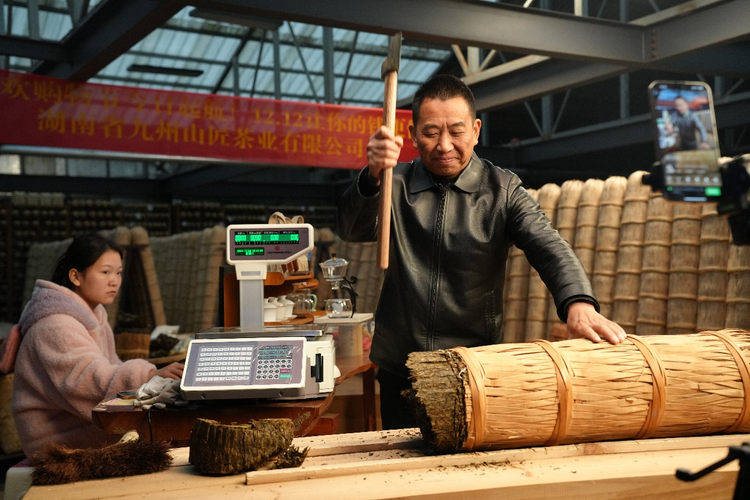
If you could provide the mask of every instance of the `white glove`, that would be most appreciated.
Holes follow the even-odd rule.
[[[167,404],[174,404],[180,407],[188,403],[181,399],[179,388],[180,381],[157,376],[155,376],[137,390],[134,405],[146,409],[154,407],[158,409],[164,409]]]

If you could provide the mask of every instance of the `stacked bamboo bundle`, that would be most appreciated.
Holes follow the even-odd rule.
[[[673,205],[658,193],[652,193],[648,203],[646,222],[644,228],[644,242],[637,317],[636,333],[640,335],[649,335],[664,334],[666,330],[667,306],[669,288],[670,258],[670,247],[672,223],[672,211]]]
[[[696,329],[701,330],[713,330],[723,328],[726,320],[726,294],[728,282],[727,267],[730,243],[730,231],[726,218],[718,215],[714,204],[704,204],[702,214],[700,245],[699,270]]]
[[[578,206],[581,199],[584,183],[579,180],[570,180],[564,182],[561,186],[561,191],[554,225],[561,237],[567,241],[572,247],[575,240],[576,226],[578,211]],[[544,330],[545,334],[543,338],[550,339],[550,333],[556,325],[561,324],[557,314],[557,309],[552,295],[548,293],[548,298],[546,324]]]
[[[690,333],[696,331],[696,326],[699,260],[702,204],[682,202],[674,204],[671,241],[670,260],[669,293],[667,308],[667,323],[666,334]]]
[[[215,325],[218,312],[219,280],[219,269],[225,258],[225,229],[220,225],[200,231],[188,232],[165,237],[154,237],[150,239],[153,257],[159,280],[166,318],[169,324],[180,325],[181,331],[188,333],[196,332]]]
[[[630,175],[628,179],[622,216],[617,259],[617,269],[614,288],[612,320],[618,323],[629,333],[635,333],[640,283],[644,235],[649,195],[649,187],[642,184],[641,180],[644,172],[638,171]]]
[[[543,340],[521,344],[505,344],[427,352],[412,353],[407,363],[413,383],[410,396],[423,436],[438,451],[509,448],[622,439],[687,436],[750,431],[750,368],[746,354],[750,349],[750,333],[738,329],[685,335],[631,336],[622,344],[594,343],[581,339],[551,343]]]
[[[735,328],[750,329],[750,246],[734,246],[733,244],[730,248],[727,270],[728,276],[728,282],[726,299],[727,307],[726,321],[725,326]]]
[[[572,243],[575,251],[590,279],[592,278],[594,269],[598,221],[599,219],[600,203],[604,187],[604,181],[597,179],[589,179],[584,183],[579,203],[576,222],[575,237]]]
[[[506,266],[506,284],[504,292],[504,342],[508,343],[523,342],[525,338],[525,331],[527,308],[527,300],[529,288],[529,281],[530,265],[524,253],[514,245],[510,248]],[[537,191],[529,188],[528,193],[536,200],[538,195]]]
[[[141,255],[147,285],[155,322],[156,325],[163,325],[167,324],[156,269],[148,236],[146,229],[140,226],[131,228],[132,242],[137,248]]]
[[[601,314],[608,318],[612,317],[613,291],[617,266],[617,260],[620,232],[620,224],[627,184],[627,179],[618,176],[608,178],[604,183],[601,197],[599,201],[600,206],[598,216],[594,265],[592,284],[601,307]]]
[[[526,325],[525,340],[543,339],[547,334],[546,326],[547,310],[550,295],[539,274],[534,268],[530,268],[528,287],[528,291]],[[561,191],[560,187],[554,184],[546,184],[537,191],[539,206],[554,226],[556,218],[556,210]]]

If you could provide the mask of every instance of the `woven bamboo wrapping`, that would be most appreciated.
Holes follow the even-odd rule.
[[[627,186],[627,178],[615,176],[607,179],[604,183],[599,203],[593,276],[592,277],[592,285],[600,305],[602,314],[609,319],[612,315],[613,293],[616,272],[621,220],[625,194]]]
[[[163,325],[167,324],[158,278],[148,236],[147,230],[139,225],[131,229],[132,239],[132,243],[139,246],[148,288],[154,319],[156,325]]]
[[[530,266],[529,277],[527,309],[525,340],[541,339],[546,337],[546,321],[548,300],[551,296],[536,270]],[[546,184],[537,191],[539,206],[554,226],[556,217],[556,210],[561,191],[560,187],[554,184]]]
[[[576,224],[578,212],[578,206],[581,199],[584,183],[579,180],[568,180],[562,184],[554,226],[558,231],[561,237],[565,239],[572,247],[575,240]],[[545,329],[545,338],[549,339],[554,325],[561,323],[557,314],[557,309],[552,295],[548,293],[547,318]]]
[[[574,242],[571,242],[577,255],[590,279],[593,275],[600,202],[604,186],[604,181],[597,179],[589,179],[584,183],[578,207]]]
[[[697,300],[701,218],[702,204],[682,202],[673,204],[673,215],[670,260],[669,295],[667,307],[667,334],[690,333],[696,331]]]
[[[219,269],[224,260],[225,247],[224,228],[219,225],[204,230],[177,234],[166,237],[154,237],[150,238],[153,257],[159,279],[166,318],[169,324],[180,325],[181,331],[187,333],[197,332],[215,324],[218,306],[219,284]]]
[[[527,300],[529,288],[529,281],[530,265],[524,253],[514,245],[509,250],[506,268],[506,285],[504,293],[504,342],[509,343],[523,342],[525,338],[525,331],[527,308]],[[536,200],[538,195],[536,190],[528,189],[529,194]]]
[[[643,172],[639,171],[631,174],[628,179],[622,215],[617,260],[617,270],[614,287],[612,320],[620,324],[627,333],[635,333],[638,304],[644,235],[649,195],[649,188],[641,183]]]
[[[219,269],[225,262],[226,245],[225,228],[218,225],[203,231],[199,256],[199,268],[195,271],[199,279],[197,286],[198,293],[196,297],[195,310],[196,314],[194,327],[196,331],[205,330],[215,325],[217,321],[219,297]]]
[[[707,204],[703,205],[700,242],[699,275],[698,287],[697,330],[715,330],[723,328],[726,320],[726,294],[728,281],[727,268],[729,253],[730,230],[725,217],[718,216],[715,205]]]
[[[621,344],[594,343],[581,339],[551,343],[544,341],[520,344],[502,344],[473,348],[460,348],[430,353],[412,353],[408,363],[412,374],[418,414],[426,415],[428,420],[420,419],[423,436],[440,451],[507,448],[612,440],[686,436],[750,431],[750,332],[726,330],[686,335],[631,336]],[[464,394],[464,406],[441,400],[441,392],[433,391],[428,380],[422,382],[419,377],[423,357],[436,366],[436,356],[442,356]],[[451,419],[455,432],[444,433],[441,426]],[[442,419],[429,424],[430,414],[442,413]],[[451,385],[449,373],[442,385]],[[462,413],[452,417],[445,412]]]
[[[750,329],[750,246],[738,246],[732,245],[730,249],[727,269],[728,277],[727,295],[726,300],[727,304],[726,327],[733,328]]]
[[[160,287],[160,292],[167,324],[179,324],[179,321],[175,314],[175,310],[177,299],[176,287],[177,271],[177,266],[184,263],[183,258],[179,257],[176,260],[171,257],[174,250],[176,236],[150,236],[149,240],[155,267]]]
[[[637,335],[651,335],[664,334],[666,330],[667,306],[669,287],[671,230],[673,204],[665,199],[658,193],[652,193],[648,203],[647,217],[644,232],[643,264],[640,285],[636,331]]]

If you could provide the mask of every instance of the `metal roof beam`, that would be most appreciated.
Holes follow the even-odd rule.
[[[324,3],[305,0],[288,0],[284,2],[269,2],[265,0],[195,0],[195,5],[322,25],[387,34],[402,31],[405,37],[433,42],[490,48],[514,52],[539,54],[565,58],[638,64],[645,60],[644,28],[619,23],[482,1],[466,0],[413,0],[406,2],[399,0],[382,0],[366,6],[349,0],[329,0]]]
[[[4,35],[0,35],[0,54],[19,57],[28,58],[34,60],[41,60],[52,61],[58,63],[64,63],[67,59],[67,54],[62,44],[58,42],[35,40],[23,37]]]
[[[159,198],[163,195],[159,183],[146,179],[73,177],[55,176],[18,175],[0,175],[0,182],[4,190],[13,191],[46,192],[59,192],[81,194],[98,194],[112,196],[131,196],[136,195],[151,198]]]
[[[650,119],[648,114],[633,117],[571,130],[556,134],[552,139],[546,140],[539,138],[522,140],[516,148],[516,162],[521,165],[562,158],[568,156],[594,152],[652,141],[652,135]],[[750,113],[750,91],[722,99],[716,103],[717,126],[724,128],[747,124]],[[637,168],[647,168],[647,164]]]
[[[746,0],[735,0],[704,9],[687,16],[673,18],[666,22],[649,28],[650,38],[648,42],[652,48],[649,52],[650,60],[662,61],[721,45],[738,41],[750,37],[750,9]]]
[[[163,25],[187,3],[182,0],[107,0],[100,4],[79,24],[71,32],[62,42],[63,48],[67,56],[65,62],[53,61],[42,62],[32,69],[33,73],[71,80],[79,80],[84,81],[94,76],[107,65],[155,29]]]
[[[628,67],[609,64],[551,59],[504,75],[502,77],[483,81],[471,86],[476,100],[476,108],[478,112],[489,111],[505,106],[515,104],[539,97],[561,90],[580,86],[616,76],[627,71]]]

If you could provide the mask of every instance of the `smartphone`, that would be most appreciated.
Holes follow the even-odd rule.
[[[648,86],[654,139],[657,157],[663,168],[664,194],[665,198],[676,201],[716,201],[722,196],[722,185],[719,167],[719,146],[711,88],[703,82],[677,81],[654,81]]]
[[[117,393],[118,397],[125,400],[136,399],[137,395],[137,391],[121,391]]]

